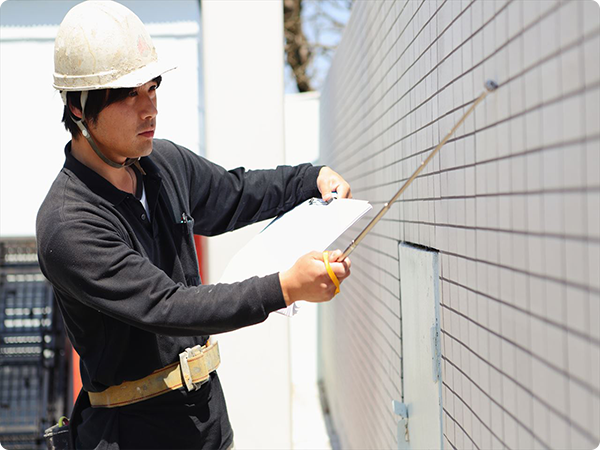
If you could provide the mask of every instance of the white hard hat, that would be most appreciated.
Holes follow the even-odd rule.
[[[159,61],[154,45],[143,23],[131,10],[113,0],[88,0],[77,5],[70,10],[62,21],[55,40],[54,57],[55,70],[53,87],[62,91],[85,91],[110,88],[131,88],[140,86],[166,72],[175,68]]]

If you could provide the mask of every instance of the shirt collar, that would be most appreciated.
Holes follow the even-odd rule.
[[[130,194],[117,188],[107,180],[96,172],[79,161],[72,155],[71,148],[71,140],[65,147],[65,161],[64,168],[68,169],[88,187],[93,192],[115,205],[126,199]],[[149,157],[140,158],[140,164],[146,173],[147,180],[160,183],[161,179],[160,174],[160,170]]]

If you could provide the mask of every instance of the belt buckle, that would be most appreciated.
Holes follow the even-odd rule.
[[[182,379],[188,391],[192,391],[200,389],[201,386],[208,381],[208,378],[204,380],[194,383],[193,378],[189,364],[188,359],[200,356],[203,360],[204,349],[199,345],[197,345],[191,348],[187,348],[179,354],[180,364]],[[205,372],[208,372],[205,367],[204,366]]]

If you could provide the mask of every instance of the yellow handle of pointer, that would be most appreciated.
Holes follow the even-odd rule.
[[[340,288],[340,283],[338,279],[330,265],[329,260],[329,253],[330,252],[327,251],[323,252],[324,263],[328,274],[330,278],[336,287],[336,290],[334,296],[338,294],[340,291],[339,286]]]

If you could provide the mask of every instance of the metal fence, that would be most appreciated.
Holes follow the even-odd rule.
[[[69,354],[62,320],[55,305],[51,286],[41,274],[37,260],[35,239],[5,239],[0,242],[0,441],[5,449],[44,449],[43,430],[55,423],[68,407],[69,365]]]

